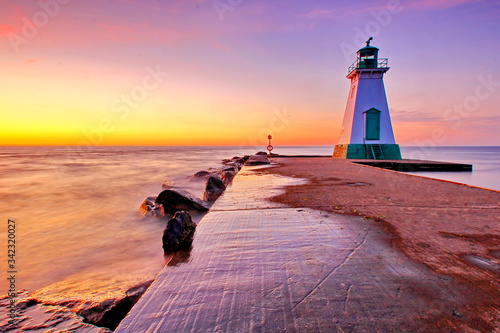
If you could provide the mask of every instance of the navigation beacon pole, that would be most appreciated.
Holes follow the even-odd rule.
[[[339,142],[335,147],[333,158],[392,160],[402,159],[399,146],[395,141],[383,80],[383,75],[389,70],[387,58],[383,59],[378,58],[379,49],[370,45],[372,37],[366,42],[366,46],[357,51],[357,60],[349,67],[347,78],[351,80],[351,85],[341,131]]]
[[[270,161],[271,159],[271,152],[273,149],[273,147],[271,143],[272,136],[270,135],[268,135],[269,145],[267,147],[268,153],[269,151],[268,158]]]

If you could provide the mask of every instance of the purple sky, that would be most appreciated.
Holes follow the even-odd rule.
[[[355,53],[369,36],[375,37],[371,44],[380,48],[380,57],[389,59],[390,70],[384,79],[397,142],[403,145],[499,145],[500,68],[497,58],[500,52],[497,34],[500,30],[500,1],[441,0],[359,1],[354,2],[316,1],[201,0],[185,1],[144,0],[86,1],[67,0],[11,1],[0,3],[0,27],[2,107],[1,144],[78,144],[84,141],[94,144],[221,144],[233,145],[265,143],[266,133],[271,131],[279,144],[335,144],[338,139],[349,88],[346,69],[355,59]],[[133,93],[149,74],[147,68],[168,72],[146,95],[135,99],[122,112],[116,105],[123,105],[122,96]],[[27,20],[39,24],[35,32],[26,28]]]

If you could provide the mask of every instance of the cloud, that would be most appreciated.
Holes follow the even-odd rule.
[[[436,9],[444,9],[462,5],[472,3],[478,3],[483,0],[416,0],[418,1],[413,1],[408,4],[403,3],[403,8],[411,8],[427,10]]]
[[[386,10],[390,6],[395,6],[400,7],[404,10],[411,9],[429,10],[450,8],[467,4],[483,2],[483,0],[410,0],[412,1],[405,0],[401,0],[393,3],[383,1],[377,4],[367,3],[361,3],[357,5],[351,3],[347,6],[334,8],[316,8],[302,15],[310,19],[347,19],[351,17],[351,15],[359,15],[365,13],[370,13],[374,11]]]
[[[353,15],[358,15],[382,8],[384,8],[387,6],[362,6],[350,4],[350,5],[345,7],[331,8],[316,8],[300,16],[313,20],[320,19],[325,19],[348,20]]]
[[[497,128],[500,123],[500,116],[488,116],[484,117],[472,117],[465,119],[466,122],[471,125],[472,125],[493,126]]]
[[[394,121],[401,122],[401,123],[406,122],[439,122],[443,121],[442,114],[423,110],[422,109],[416,110],[399,110],[390,108],[391,119]]]
[[[316,8],[301,16],[311,19],[333,19],[340,20],[338,19],[350,20],[353,15],[358,15],[368,13],[370,13],[374,11],[387,10],[389,6],[395,6],[399,7],[400,6],[404,7],[405,3],[403,2],[399,5],[397,3],[389,5],[387,2],[378,3],[374,4],[366,2],[368,3],[360,3],[356,4],[350,3],[349,5],[340,7],[332,8]]]
[[[158,44],[172,44],[176,42],[188,39],[201,37],[202,35],[201,31],[193,30],[187,30],[153,27],[146,23],[137,24],[133,25],[129,24],[121,24],[117,23],[113,24],[107,23],[98,23],[96,25],[102,37],[109,41],[117,42],[132,43],[136,42],[143,43],[153,42]]]
[[[447,127],[451,126],[455,123],[451,123],[443,119],[443,114],[440,112],[435,112],[420,110],[415,110],[407,111],[391,109],[390,112],[393,123],[403,124],[404,123],[422,124],[423,122],[427,126],[432,125],[439,125]],[[480,132],[489,132],[493,130],[497,130],[500,123],[500,116],[492,116],[476,117],[473,114],[469,117],[461,119],[460,126],[464,128],[472,128],[477,130]]]
[[[9,25],[0,25],[0,37],[4,37],[8,35],[9,33],[14,32],[15,32],[16,29],[13,26]]]
[[[22,61],[18,61],[9,63],[5,63],[2,65],[12,67],[18,66],[27,65],[42,61],[44,59],[40,58],[32,58]]]
[[[210,1],[210,6],[213,1],[207,0],[194,0],[189,1],[183,0],[112,0],[118,4],[122,4],[139,7],[137,8],[141,10],[145,8],[156,10],[161,10],[166,13],[175,14],[180,14],[183,10],[188,9],[198,8],[199,5]]]
[[[29,64],[41,61],[43,60],[40,58],[31,58],[33,59],[29,59],[25,61],[24,60],[24,64]]]
[[[311,19],[320,18],[332,18],[336,16],[336,14],[340,11],[333,9],[315,9],[303,15],[306,17]]]

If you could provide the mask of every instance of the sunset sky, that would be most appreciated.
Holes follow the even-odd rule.
[[[375,37],[371,45],[380,48],[380,57],[389,59],[390,70],[384,78],[396,139],[400,145],[500,145],[500,42],[500,2],[480,0],[301,1],[283,0],[85,0],[8,0],[0,2],[0,63],[1,111],[0,145],[252,145],[266,143],[267,134],[273,133],[275,145],[332,145],[337,143],[350,84],[346,77],[348,67],[355,59],[355,53],[369,36]]]

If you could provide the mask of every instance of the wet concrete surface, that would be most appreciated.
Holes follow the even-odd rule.
[[[166,266],[148,290],[118,327],[116,332],[273,332],[281,331],[302,332],[420,332],[469,331],[463,321],[467,314],[467,290],[449,278],[435,274],[424,266],[410,260],[401,252],[392,246],[389,234],[376,226],[376,222],[352,216],[334,214],[305,208],[289,208],[266,199],[281,193],[284,185],[296,184],[305,181],[267,173],[265,169],[246,167],[236,176],[233,183],[198,225],[192,249],[178,264]]]

